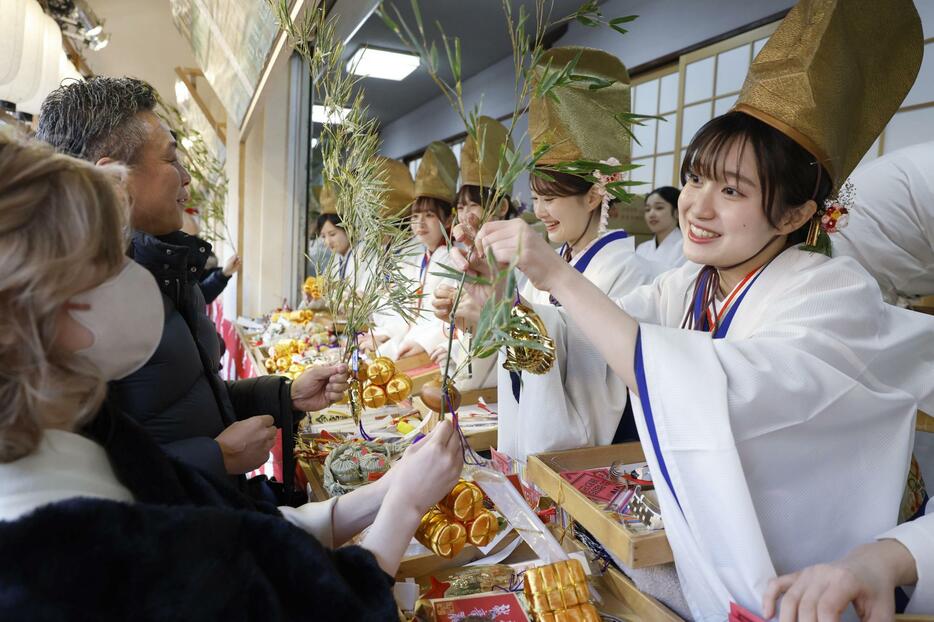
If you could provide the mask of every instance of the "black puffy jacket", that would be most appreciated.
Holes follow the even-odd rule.
[[[221,352],[214,325],[204,312],[205,304],[199,285],[211,247],[207,242],[181,232],[156,237],[138,231],[132,239],[127,255],[153,274],[162,292],[165,315],[161,341],[151,359],[139,370],[123,379],[110,383],[110,396],[120,408],[143,427],[165,451],[182,461],[220,477],[226,476],[221,450],[214,438],[235,421],[261,414],[273,415],[280,426],[291,419],[289,389],[283,378],[274,376],[226,382],[218,376]]]

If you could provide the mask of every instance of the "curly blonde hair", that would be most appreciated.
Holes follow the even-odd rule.
[[[45,147],[0,135],[0,462],[10,462],[29,454],[38,446],[44,427],[74,428],[95,414],[103,401],[107,387],[94,368],[82,357],[56,346],[57,332],[65,304],[74,296],[93,287],[117,273],[124,263],[126,200],[114,173],[67,156],[59,155]]]

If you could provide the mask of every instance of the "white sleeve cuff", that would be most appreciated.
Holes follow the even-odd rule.
[[[333,511],[338,497],[334,497],[325,501],[307,503],[297,508],[286,506],[279,506],[279,510],[287,521],[306,532],[314,536],[324,547],[333,548]]]
[[[900,525],[877,537],[877,540],[888,539],[896,540],[906,547],[914,558],[916,565],[918,577],[918,581],[908,606],[906,613],[921,614],[934,614],[934,514],[928,514],[923,517]]]

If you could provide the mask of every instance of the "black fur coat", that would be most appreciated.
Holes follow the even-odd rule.
[[[131,420],[106,406],[85,434],[106,448],[118,478],[135,496],[135,505],[87,498],[49,504],[18,521],[0,523],[0,621],[102,620],[165,621],[213,620],[232,622],[243,620],[398,620],[391,589],[394,580],[382,571],[369,551],[351,546],[328,551],[311,536],[286,522],[274,507],[252,501],[225,482],[213,481],[197,470],[168,459],[141,428]]]

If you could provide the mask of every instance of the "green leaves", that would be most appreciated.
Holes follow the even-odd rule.
[[[629,23],[635,20],[639,16],[633,15],[611,19],[608,23],[610,27],[620,34],[625,34],[629,31],[626,29],[621,27],[621,24]]]

